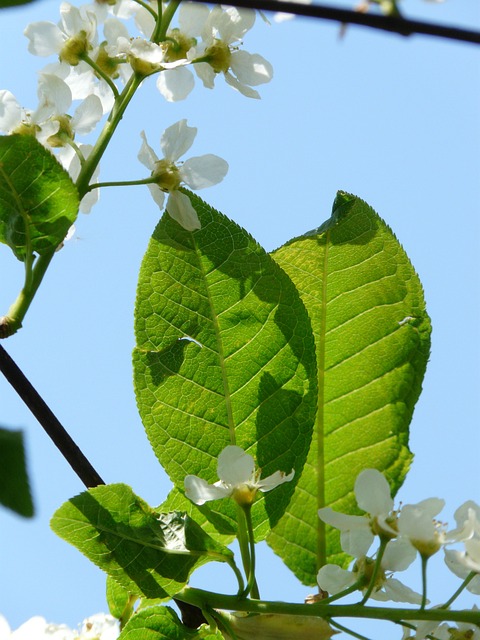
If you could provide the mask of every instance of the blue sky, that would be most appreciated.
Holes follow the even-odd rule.
[[[327,220],[338,188],[364,198],[390,225],[407,252],[422,281],[433,326],[432,356],[411,427],[411,446],[416,460],[397,498],[406,503],[437,495],[448,501],[443,517],[451,522],[454,509],[469,497],[480,503],[479,436],[480,383],[479,152],[480,148],[478,47],[419,36],[408,38],[350,26],[342,38],[337,24],[303,19],[268,26],[259,19],[245,39],[245,50],[260,53],[274,65],[273,82],[260,88],[262,101],[248,100],[218,80],[214,92],[203,88],[199,82],[187,102],[167,104],[148,81],[133,101],[101,166],[101,180],[145,178],[144,168],[136,160],[143,128],[152,146],[157,146],[162,130],[182,117],[199,130],[191,154],[216,153],[228,161],[231,169],[223,183],[199,195],[247,229],[268,251]],[[79,217],[76,236],[56,257],[19,333],[4,344],[107,482],[125,482],[151,504],[161,503],[170,485],[148,445],[136,408],[131,381],[131,353],[133,346],[133,306],[138,266],[160,214],[146,187],[102,190],[101,199],[90,215]],[[103,574],[48,529],[53,510],[84,488],[7,383],[0,378],[0,424],[25,429],[37,516],[30,522],[0,511],[1,611],[14,627],[35,614],[74,626],[86,616],[105,609]],[[9,88],[25,106],[35,105],[36,71],[49,61],[30,56],[22,29],[32,20],[58,20],[58,3],[46,0],[20,9],[2,11],[0,88]],[[404,13],[409,16],[479,29],[480,10],[473,0],[439,3],[404,0]],[[269,551],[261,547],[259,580],[263,598],[302,600],[312,589],[301,586]],[[22,266],[3,245],[0,249],[0,303],[5,313],[21,285]],[[441,600],[443,576],[449,576],[438,557],[431,586],[431,602]],[[211,564],[193,582],[206,587],[212,581]],[[410,587],[419,588],[419,576],[413,570],[405,577]],[[214,579],[224,580],[222,569]]]

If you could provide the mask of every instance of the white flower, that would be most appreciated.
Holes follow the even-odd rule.
[[[92,616],[83,621],[81,632],[78,640],[116,640],[120,634],[118,622],[116,619],[109,615],[100,613]]]
[[[60,60],[72,65],[77,65],[85,54],[92,49],[96,43],[97,33],[97,26],[95,14],[87,9],[74,7],[67,2],[63,2],[60,7],[61,20],[58,26],[51,22],[43,21],[29,24],[23,33],[31,40],[28,48],[31,54],[45,57],[57,53]]]
[[[192,189],[197,190],[219,183],[227,173],[228,165],[224,160],[212,154],[191,158],[183,163],[177,164],[178,159],[191,147],[197,132],[196,128],[187,126],[187,121],[183,119],[166,129],[162,135],[160,144],[163,154],[163,159],[159,159],[148,143],[144,131],[141,134],[143,141],[138,157],[141,162],[152,172],[152,176],[156,178],[156,183],[148,185],[153,198],[161,209],[164,207],[165,193],[169,193],[166,209],[170,216],[189,232],[200,228],[200,222],[188,196],[179,190],[181,184],[185,184]]]
[[[239,9],[232,7],[225,9],[217,5],[211,12],[202,33],[203,42],[191,55],[200,60],[195,66],[195,70],[206,88],[213,88],[216,74],[223,73],[227,83],[247,97],[260,98],[259,93],[251,87],[271,81],[273,75],[273,69],[269,62],[258,54],[252,54],[237,49],[244,35],[253,25],[255,20],[255,11],[248,9]]]
[[[5,618],[0,615],[0,640],[39,640],[43,639],[58,640],[116,640],[120,633],[118,623],[112,616],[103,614],[97,614],[84,620],[82,627],[80,632],[71,630],[65,625],[60,625],[49,623],[42,617],[38,616],[33,617],[21,625],[19,628],[12,632]]]
[[[374,600],[383,601],[407,602],[414,604],[421,604],[422,596],[404,585],[398,580],[387,574],[387,572],[404,571],[413,562],[417,553],[407,541],[399,539],[388,543],[380,564],[380,570],[377,576],[375,587],[369,596]],[[372,574],[375,560],[363,556],[357,559],[351,571],[345,570],[336,565],[330,564],[326,565],[319,570],[317,577],[317,581],[321,589],[325,590],[332,594],[337,594],[359,582],[359,589],[365,592],[368,588]]]
[[[318,513],[321,520],[341,531],[341,544],[344,551],[358,558],[366,554],[374,539],[374,533],[385,536],[388,538],[395,537],[396,533],[392,525],[396,521],[397,514],[393,510],[393,501],[391,497],[389,484],[383,475],[377,469],[366,469],[359,474],[355,483],[354,491],[358,506],[368,514],[364,516],[347,515],[335,511],[328,507],[319,509]]]
[[[404,505],[398,519],[398,530],[401,535],[409,539],[410,543],[419,551],[422,556],[429,557],[438,551],[447,541],[447,536],[445,528],[441,523],[435,520],[435,516],[441,511],[445,504],[444,500],[436,498],[430,498],[413,505],[410,504]]]
[[[162,43],[164,50],[164,69],[157,78],[156,86],[163,97],[170,102],[180,101],[186,98],[194,87],[194,77],[191,71],[183,65],[189,64],[195,53],[190,54],[202,32],[209,17],[210,12],[206,5],[189,2],[181,3],[179,14],[179,28],[169,30],[167,34],[167,40]]]
[[[184,483],[186,496],[196,504],[201,505],[209,501],[231,496],[240,504],[246,506],[252,503],[257,491],[266,492],[271,490],[283,483],[291,480],[294,476],[294,469],[288,474],[278,471],[264,479],[260,479],[260,470],[256,470],[253,457],[245,453],[242,448],[230,444],[219,455],[217,467],[217,472],[220,479],[212,485],[197,476],[191,475],[186,476]]]
[[[38,108],[34,111],[23,109],[11,92],[4,90],[0,91],[0,130],[9,133],[25,133],[29,130],[34,133],[41,143],[46,144],[46,139],[58,131],[59,124],[54,117],[65,113],[71,105],[72,99],[71,91],[65,82],[55,74],[44,72],[40,72],[37,93],[39,100]]]
[[[461,551],[449,549],[445,549],[445,562],[452,572],[460,578],[464,579],[472,572],[479,574],[468,583],[466,588],[474,594],[480,594],[480,508],[474,501],[467,501],[460,507],[456,511],[454,515],[457,525],[457,529],[454,533],[459,532],[456,538],[464,541],[464,550]]]

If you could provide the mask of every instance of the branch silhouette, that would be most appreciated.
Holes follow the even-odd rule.
[[[0,370],[11,385],[41,425],[86,487],[91,488],[105,483],[86,457],[39,394],[4,348],[0,344]]]
[[[474,44],[480,44],[480,31],[471,30],[447,25],[438,24],[398,17],[368,13],[316,4],[301,4],[297,2],[278,0],[235,0],[235,2],[221,3],[227,5],[264,11],[288,13],[295,15],[340,22],[342,24],[353,24],[399,34],[403,36],[409,36],[417,34],[447,39]],[[205,0],[193,0],[202,3]]]

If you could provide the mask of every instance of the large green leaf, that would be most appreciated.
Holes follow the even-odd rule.
[[[212,560],[231,562],[233,552],[212,540],[188,515],[178,512],[166,514],[155,512],[126,485],[114,484],[94,488],[84,492],[68,501],[57,510],[51,521],[52,529],[61,537],[72,544],[131,594],[154,599],[168,599],[184,586],[195,567]]]
[[[26,517],[32,517],[34,510],[30,489],[26,465],[23,435],[22,431],[12,431],[0,428],[0,503],[19,514]]]
[[[209,482],[217,481],[217,457],[225,446],[236,443],[256,458],[264,476],[279,470],[289,472],[294,467],[299,478],[309,448],[316,406],[316,367],[313,336],[308,315],[295,287],[271,257],[240,227],[195,196],[188,193],[203,226],[199,231],[187,232],[166,214],[155,229],[142,264],[139,278],[135,319],[136,347],[133,354],[135,391],[141,417],[156,455],[176,486],[182,491],[186,474],[197,474]],[[256,501],[251,512],[257,540],[265,536],[270,526],[275,524],[284,511],[293,491],[293,483],[287,483]],[[206,504],[204,512],[224,533],[231,534],[236,528],[236,505],[227,499]]]
[[[0,136],[0,241],[10,246],[17,257],[24,262],[26,256],[35,252],[40,255],[51,251],[60,245],[77,216],[79,203],[78,193],[71,179],[52,154],[39,143],[33,136],[16,134],[7,136]]]
[[[304,472],[287,512],[268,539],[269,544],[304,583],[315,584],[318,568],[327,561],[342,564],[349,560],[341,552],[337,531],[325,530],[317,515],[318,508],[326,505],[346,513],[357,513],[353,491],[355,478],[363,468],[376,468],[386,473],[394,494],[403,481],[412,457],[408,447],[408,429],[415,403],[420,393],[430,347],[430,323],[426,312],[421,284],[407,256],[390,229],[366,203],[351,195],[339,193],[334,204],[332,217],[318,229],[288,243],[274,253],[274,257],[295,283],[309,312],[316,340],[319,387],[318,412],[312,445]]]

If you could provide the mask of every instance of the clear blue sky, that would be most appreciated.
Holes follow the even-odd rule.
[[[274,65],[274,80],[260,89],[262,101],[248,100],[218,80],[215,91],[204,89],[199,82],[188,101],[168,105],[148,81],[128,111],[101,166],[102,181],[146,177],[136,158],[143,128],[155,147],[164,128],[185,116],[199,131],[191,154],[216,153],[231,165],[224,183],[199,195],[246,228],[268,251],[327,220],[338,188],[361,196],[388,222],[405,248],[421,278],[433,327],[433,348],[422,394],[412,422],[411,447],[415,454],[412,470],[397,498],[406,503],[437,495],[448,500],[444,517],[452,523],[453,510],[467,498],[480,502],[479,431],[480,399],[480,239],[479,206],[480,100],[479,47],[418,36],[407,38],[351,26],[341,39],[338,24],[303,19],[267,26],[260,19],[245,39],[245,50],[260,53]],[[102,191],[100,202],[89,216],[79,215],[76,237],[57,255],[20,332],[4,344],[107,482],[125,482],[152,505],[162,503],[170,485],[149,447],[136,409],[131,380],[131,353],[133,346],[133,307],[138,267],[159,213],[146,187]],[[0,425],[25,429],[37,516],[30,522],[0,510],[0,610],[14,627],[35,614],[74,626],[86,616],[105,609],[103,574],[49,530],[49,518],[58,506],[84,488],[8,384],[0,378]],[[29,21],[58,19],[58,3],[45,0],[20,9],[2,11],[0,88],[10,89],[24,106],[35,106],[36,73],[47,61],[29,55],[23,29]],[[405,15],[480,29],[480,9],[474,0],[447,0],[444,4],[404,0]],[[264,598],[301,601],[312,589],[301,586],[267,550],[260,552],[260,588]],[[6,247],[0,246],[0,315],[6,312],[21,285],[22,266]],[[429,594],[433,603],[442,598],[441,582],[448,574],[439,556]],[[212,564],[192,583],[208,586]],[[412,571],[405,577],[410,587],[419,589],[419,577]]]

